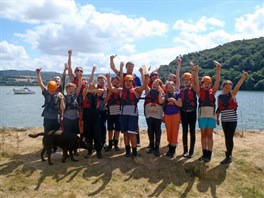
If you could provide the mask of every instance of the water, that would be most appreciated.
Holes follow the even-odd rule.
[[[31,90],[36,91],[36,94],[22,95],[15,95],[12,90],[17,87],[4,86],[0,86],[0,94],[1,98],[0,103],[0,126],[17,127],[42,127],[43,123],[43,117],[41,117],[42,110],[43,110],[41,106],[44,104],[44,97],[42,96],[40,87],[29,87]],[[237,95],[238,105],[239,103],[238,112],[238,130],[248,130],[252,129],[257,130],[264,130],[264,92],[260,92],[240,91]],[[143,99],[138,103],[140,117],[139,118],[139,123],[140,129],[146,129],[147,127],[143,111]],[[163,129],[165,124],[162,124]],[[222,128],[218,126],[219,130]],[[218,91],[217,95],[220,93]]]

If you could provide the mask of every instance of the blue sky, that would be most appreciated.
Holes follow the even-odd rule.
[[[0,70],[13,69],[24,69],[33,70],[41,66],[43,71],[53,71],[62,72],[64,63],[67,59],[67,49],[73,49],[73,66],[83,66],[86,74],[90,73],[92,66],[97,65],[97,73],[109,72],[109,55],[118,54],[115,60],[116,66],[121,61],[134,61],[137,69],[144,64],[154,68],[162,64],[169,64],[177,55],[212,48],[222,44],[236,40],[264,37],[264,0],[240,0],[234,1],[230,0],[214,1],[210,0],[196,1],[182,1],[128,0],[124,1],[118,0],[76,1],[70,0],[0,0],[1,21],[0,44]]]

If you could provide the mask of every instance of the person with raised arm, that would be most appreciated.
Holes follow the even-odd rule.
[[[59,130],[60,128],[60,114],[64,111],[65,107],[65,106],[63,98],[64,98],[63,94],[59,92],[57,92],[58,85],[57,84],[54,80],[48,82],[47,87],[44,86],[41,76],[41,68],[37,68],[36,71],[38,82],[39,85],[42,91],[42,95],[44,96],[45,100],[45,102],[43,106],[42,106],[44,109],[41,115],[44,119],[43,125],[44,127],[44,132],[45,134],[53,130]]]
[[[236,130],[238,117],[237,119],[237,110],[238,104],[236,100],[236,96],[241,86],[247,77],[248,75],[247,71],[246,73],[244,70],[240,79],[233,90],[232,89],[233,84],[230,80],[226,80],[221,84],[222,92],[218,96],[217,100],[218,104],[217,115],[217,124],[220,125],[219,116],[221,113],[221,122],[225,137],[225,142],[226,148],[225,159],[220,162],[222,164],[228,164],[232,162],[232,153],[234,145],[233,137]]]
[[[219,88],[220,82],[220,74],[221,64],[215,61],[214,62],[216,66],[216,77],[214,85],[212,87],[212,80],[210,76],[203,76],[202,79],[201,84],[202,82],[201,88],[198,81],[198,65],[196,66],[192,66],[192,76],[194,76],[194,86],[196,91],[199,98],[198,120],[199,128],[201,129],[201,133],[202,155],[199,159],[200,161],[209,162],[211,159],[213,147],[213,130],[216,126],[216,122],[215,107],[216,107],[215,100],[215,95]]]
[[[102,89],[97,87],[97,86],[94,82],[90,82],[84,89],[82,95],[83,93],[83,117],[82,117],[84,124],[83,132],[83,136],[86,138],[88,145],[88,152],[85,158],[87,158],[92,155],[93,145],[94,142],[94,147],[96,151],[96,155],[99,160],[103,157],[101,152],[102,148],[102,136],[100,127],[100,123],[99,106],[100,106],[98,97],[102,95],[105,91]]]
[[[191,73],[187,72],[184,72],[182,76],[182,84],[185,86],[179,91],[181,92],[182,100],[181,116],[182,130],[183,151],[183,157],[191,158],[192,157],[194,153],[194,149],[196,138],[195,130],[196,126],[197,102],[196,91],[194,87],[192,86],[193,84],[194,78],[193,78]],[[190,131],[190,148],[188,152],[188,149],[188,127]],[[193,62],[190,62],[190,65],[193,66]]]
[[[83,75],[83,68],[79,66],[75,68],[74,73],[73,75],[72,68],[72,58],[71,60],[72,54],[72,49],[69,49],[68,52],[68,73],[70,80],[70,82],[74,83],[77,87],[78,85],[78,78],[75,76],[77,76],[79,72],[79,74]],[[82,112],[83,107],[82,107],[83,102],[82,95],[83,90],[86,86],[87,85],[87,81],[83,78],[80,80],[82,80],[80,93],[78,98],[79,110],[79,114],[80,118],[79,123],[80,131],[81,135],[83,133],[83,129]]]
[[[134,80],[133,81],[133,85],[134,87],[139,86],[141,86],[141,82],[138,76],[135,75],[137,74],[133,74],[134,68],[134,63],[130,61],[125,64],[126,69],[126,73],[123,73],[124,71],[122,73],[123,77],[125,77],[127,75],[132,75]],[[114,59],[117,55],[111,55],[110,58],[110,66],[114,73],[118,76],[120,76],[120,79],[121,85],[125,86],[125,83],[121,77],[121,71],[122,70],[118,71],[115,66]],[[140,141],[139,127],[138,125],[137,134],[137,146],[139,147],[141,146]],[[140,72],[142,80],[143,81],[144,81],[143,77],[142,72]],[[142,71],[141,69],[140,71]]]
[[[124,135],[124,139],[126,152],[124,156],[129,157],[131,156],[131,148],[132,146],[132,156],[133,158],[137,157],[137,138],[136,138],[138,126],[138,120],[139,116],[138,112],[138,108],[137,104],[142,91],[146,89],[149,76],[148,74],[145,74],[144,77],[143,85],[139,87],[134,87],[133,84],[134,78],[132,75],[128,74],[124,77],[125,86],[124,87],[114,88],[111,83],[110,78],[110,74],[106,75],[109,88],[110,91],[114,93],[119,93],[121,98],[121,114],[120,116],[121,130]],[[123,76],[122,71],[121,69],[120,77],[122,80]],[[131,141],[131,145],[130,144]]]

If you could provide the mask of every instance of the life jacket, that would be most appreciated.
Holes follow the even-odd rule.
[[[120,105],[121,103],[121,99],[119,93],[112,93],[109,99],[107,105],[109,106],[107,107],[114,105]]]
[[[163,109],[164,113],[169,115],[174,114],[180,111],[179,110],[178,108],[180,108],[176,105],[168,105],[168,100],[169,98],[173,98],[177,100],[178,100],[178,97],[177,92],[171,93],[167,92],[165,95],[165,100],[163,105]]]
[[[226,94],[222,93],[218,96],[218,107],[220,111],[224,110],[228,110],[232,109],[236,110],[238,106],[238,104],[233,98],[231,94],[231,93]]]
[[[148,94],[147,94],[145,98],[144,107],[148,104],[150,103],[155,104],[157,104],[161,105],[159,102],[158,97],[159,99],[159,91],[155,90],[153,90],[151,89]]]
[[[78,106],[78,100],[76,95],[72,95],[72,96],[65,95],[64,99],[65,105],[65,110],[69,110],[76,109],[78,110],[79,109]]]
[[[165,95],[164,105],[162,106],[167,106],[168,104],[168,99],[171,98],[176,98],[174,99],[178,100],[177,92],[171,93],[167,92]]]
[[[61,100],[58,94],[59,93],[50,94],[47,90],[47,94],[45,96],[45,102],[43,106],[41,107],[44,108],[44,111],[48,111],[53,110],[57,111],[59,114],[60,110],[60,100]]]
[[[104,91],[104,93],[102,95],[98,96],[99,102],[99,106],[100,104],[99,109],[100,110],[107,110],[105,109],[104,98],[105,92],[107,92],[107,88],[105,86],[103,87],[99,85],[98,84],[98,88],[105,90]]]
[[[136,96],[135,93],[135,88],[128,89],[124,88],[123,89],[121,93],[121,103],[120,107],[121,109],[122,109],[121,114],[123,114],[123,108],[121,108],[122,107],[126,105],[131,105],[135,106],[134,112],[136,112],[137,108],[137,104],[139,100]]]
[[[83,90],[87,84],[87,81],[83,79],[82,80],[82,86],[80,92],[81,93],[82,93]],[[74,79],[72,83],[74,83],[76,86],[77,88],[78,84],[78,78],[76,77],[74,77]],[[81,94],[80,94],[80,95],[81,95]]]
[[[84,108],[98,109],[100,104],[99,105],[99,101],[97,95],[98,94],[92,93],[87,93],[87,94],[83,101],[83,108],[86,109]]]
[[[182,109],[185,110],[195,110],[197,106],[197,99],[196,94],[192,88],[192,87],[188,88],[184,88],[180,90],[182,99]]]
[[[202,87],[200,90],[199,104],[199,108],[200,107],[208,106],[215,107],[215,98],[214,93],[212,88],[208,90],[204,90]]]

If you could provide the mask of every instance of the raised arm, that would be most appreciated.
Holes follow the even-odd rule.
[[[233,97],[234,95],[235,97],[238,92],[241,86],[245,80],[248,76],[248,73],[243,70],[243,73],[240,79],[233,90],[232,93]]]
[[[216,65],[216,78],[215,83],[213,87],[213,90],[215,94],[218,90],[220,85],[220,74],[221,64],[219,62],[215,61],[214,62]]]
[[[108,89],[109,89],[109,93],[117,93],[121,90],[119,88],[115,88],[113,87],[111,82],[110,75],[108,72],[105,76],[106,76]]]
[[[44,91],[45,87],[46,88],[43,83],[40,72],[41,72],[41,68],[37,68],[36,71],[38,82],[39,85],[42,91]]]
[[[115,66],[114,62],[114,58],[118,55],[111,55],[110,58],[110,66],[114,73],[118,76],[118,72],[119,73]]]
[[[143,91],[144,90],[147,88],[148,78],[149,78],[149,74],[145,74],[143,80],[143,85],[139,87],[136,88],[137,93],[138,93],[140,96]]]
[[[192,83],[193,89],[196,93],[197,94],[199,95],[200,89],[198,74],[199,65],[198,67],[198,65],[194,66],[194,65],[191,61],[190,63],[192,70]]]
[[[124,77],[123,75],[123,71],[124,65],[125,65],[123,61],[121,61],[120,64],[120,77],[119,75],[120,79],[120,83],[122,88],[124,83],[123,81]]]
[[[96,71],[96,66],[93,66],[91,74],[89,78],[89,83],[92,82],[93,82],[94,75],[95,69]]]
[[[73,82],[74,80],[74,75],[72,69],[72,63],[71,59],[72,53],[72,49],[69,49],[68,52],[68,73],[70,80],[70,82]]]
[[[64,95],[65,84],[66,72],[67,69],[68,71],[68,64],[66,63],[64,64],[64,68],[61,78],[61,84],[62,90],[61,90]]]
[[[177,59],[178,65],[176,71],[176,90],[179,91],[180,89],[180,74],[181,64],[182,60],[181,57],[178,57]]]

